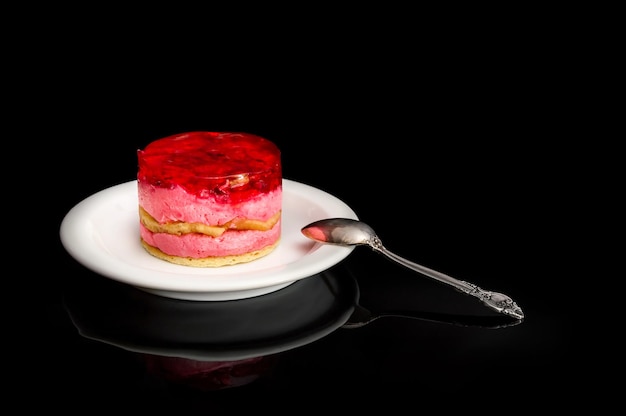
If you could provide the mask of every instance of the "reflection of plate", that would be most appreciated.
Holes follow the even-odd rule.
[[[239,360],[273,354],[308,344],[329,334],[343,325],[353,312],[359,295],[358,285],[346,268],[340,265],[296,282],[281,290],[251,298],[218,302],[195,302],[158,296],[110,280],[85,276],[74,277],[75,283],[67,285],[64,298],[65,306],[74,324],[83,336],[113,345],[130,351],[167,357],[177,357],[205,361]]]
[[[190,300],[223,300],[240,299],[269,293],[285,287],[298,280],[316,274],[338,263],[350,254],[354,247],[344,247],[315,243],[302,235],[301,228],[311,222],[328,217],[344,217],[357,219],[355,212],[338,198],[311,186],[283,179],[283,198],[282,237],[278,247],[270,254],[253,262],[218,268],[197,268],[172,264],[149,255],[140,244],[136,181],[131,181],[108,188],[85,199],[70,210],[63,220],[60,230],[61,240],[65,248],[78,262],[100,274],[162,296]]]

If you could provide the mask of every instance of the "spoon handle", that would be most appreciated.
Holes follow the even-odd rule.
[[[413,262],[391,252],[384,247],[379,239],[376,238],[369,242],[370,247],[390,259],[412,270],[434,279],[438,281],[452,286],[463,293],[477,298],[490,308],[500,313],[519,319],[523,319],[524,315],[521,308],[508,296],[501,293],[484,290],[474,284],[465,281],[459,280],[445,274]]]

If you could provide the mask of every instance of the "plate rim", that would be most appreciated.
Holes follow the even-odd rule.
[[[97,209],[103,209],[103,202],[112,204],[114,198],[128,198],[124,192],[136,192],[136,180],[130,180],[106,188],[92,194],[76,204],[67,212],[62,221],[59,232],[62,244],[68,254],[85,267],[105,277],[125,283],[163,296],[192,299],[215,296],[227,299],[238,299],[253,296],[280,289],[296,281],[326,270],[345,259],[356,247],[344,247],[318,243],[311,241],[309,251],[294,262],[280,264],[284,269],[273,278],[266,269],[258,271],[242,270],[244,278],[224,281],[217,285],[211,283],[208,279],[203,280],[192,278],[193,282],[186,280],[187,276],[203,273],[225,278],[221,268],[191,268],[187,266],[169,264],[159,258],[155,265],[179,270],[180,274],[157,270],[149,270],[132,264],[122,263],[121,271],[107,261],[122,262],[120,258],[97,249],[93,239],[99,236],[89,235],[90,221]],[[288,179],[283,178],[283,192],[284,196],[300,198],[310,202],[321,198],[325,208],[339,216],[358,219],[355,211],[339,198],[314,186]],[[168,276],[181,276],[184,278],[167,280],[167,285],[158,279],[152,280],[142,277],[147,271],[162,279]],[[264,259],[258,259],[253,262],[237,265],[227,266],[229,273],[240,265],[242,269],[251,267]],[[248,275],[256,276],[258,280],[253,284],[245,279]],[[130,275],[134,272],[139,272],[139,277]],[[311,222],[321,218],[311,217]],[[238,274],[226,273],[230,277]],[[286,211],[290,207],[282,207]],[[282,247],[279,243],[277,251]],[[283,225],[283,232],[287,231]]]

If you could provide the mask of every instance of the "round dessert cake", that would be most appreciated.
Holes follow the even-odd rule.
[[[169,262],[193,267],[218,267],[247,262],[266,256],[278,246],[281,235],[282,192],[282,171],[280,150],[273,142],[253,134],[228,132],[189,132],[174,135],[153,141],[142,150],[138,150],[138,172],[137,177],[141,243],[151,255]]]

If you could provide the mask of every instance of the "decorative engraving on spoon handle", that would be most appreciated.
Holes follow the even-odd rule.
[[[370,239],[367,243],[371,248],[392,260],[410,269],[449,285],[466,294],[476,297],[487,306],[500,313],[519,319],[523,319],[524,315],[521,308],[508,296],[497,292],[486,291],[480,288],[476,285],[465,281],[459,280],[447,275],[424,266],[420,265],[393,253],[386,249],[378,237]]]
[[[472,290],[460,289],[462,292],[475,297],[482,301],[487,306],[498,312],[505,314],[518,319],[522,319],[524,315],[521,308],[508,296],[501,293],[484,290],[473,284],[465,281],[461,281],[466,285],[472,287]]]

